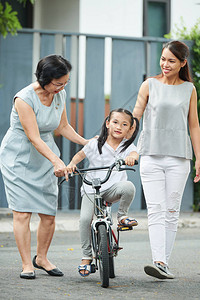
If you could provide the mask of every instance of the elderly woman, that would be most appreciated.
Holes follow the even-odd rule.
[[[55,218],[57,206],[58,193],[57,182],[57,177],[63,176],[67,173],[65,164],[59,157],[60,153],[53,139],[52,132],[56,129],[59,134],[73,142],[78,144],[85,145],[88,141],[77,134],[69,124],[67,119],[65,103],[66,95],[64,88],[69,82],[71,68],[71,64],[61,56],[57,55],[50,55],[40,60],[37,66],[36,75],[37,81],[25,87],[14,96],[10,127],[2,141],[0,152],[0,156],[1,170],[3,177],[7,199],[10,208],[13,212],[13,227],[17,246],[22,259],[22,270],[20,277],[26,279],[35,279],[35,274],[34,267],[42,269],[52,276],[63,276],[63,273],[53,264],[47,258],[47,254],[55,229]],[[31,261],[31,244],[30,221],[32,213],[38,213],[40,220],[37,233],[37,255]]]

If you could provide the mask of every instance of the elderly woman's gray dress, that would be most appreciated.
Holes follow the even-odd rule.
[[[13,105],[10,120],[10,127],[2,141],[0,152],[0,156],[1,170],[3,177],[7,199],[10,208],[15,211],[22,212],[32,212],[50,215],[56,215],[58,193],[57,180],[54,174],[53,166],[51,162],[37,151],[27,137],[20,122],[19,117]],[[54,96],[51,106],[47,106],[43,105],[34,90],[32,84],[23,89],[15,95],[14,100],[17,96],[30,105],[35,113],[37,122],[42,140],[43,140],[54,153],[59,156],[60,154],[59,150],[54,140],[52,132],[58,127],[65,104],[66,93],[64,89]]]

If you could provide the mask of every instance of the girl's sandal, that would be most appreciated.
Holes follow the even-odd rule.
[[[91,260],[87,259],[82,259],[82,262],[85,262],[85,265],[84,263],[78,266],[78,270],[79,274],[83,277],[89,276],[91,272],[92,273],[95,273],[96,271],[95,266],[96,265],[92,264],[92,258]]]
[[[79,274],[83,277],[89,276],[91,272],[91,264],[87,264],[85,265],[80,265],[78,266],[78,270]],[[83,271],[85,272],[80,272]]]

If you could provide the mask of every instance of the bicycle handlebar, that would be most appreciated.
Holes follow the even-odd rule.
[[[107,173],[104,179],[99,182],[102,184],[106,182],[107,182],[111,175],[113,168],[116,167],[117,169],[117,171],[123,171],[128,170],[135,171],[135,169],[129,167],[123,168],[121,168],[122,165],[126,165],[124,160],[123,159],[119,159],[111,165],[110,166],[98,167],[82,169],[78,169],[78,167],[73,173],[69,173],[68,177],[71,178],[76,174],[80,175],[85,172],[85,173],[89,171],[101,170],[108,169]],[[82,177],[84,183],[85,183],[88,185],[92,185],[92,182],[88,181],[86,178]],[[57,185],[61,185],[65,180],[65,177],[64,179]],[[139,161],[135,160],[135,164],[133,165],[137,165]]]

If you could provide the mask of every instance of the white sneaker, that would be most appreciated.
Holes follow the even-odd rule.
[[[161,263],[154,263],[154,265],[148,265],[144,267],[144,270],[147,275],[155,277],[159,279],[174,279],[174,275],[173,274],[169,272],[169,270],[168,266],[160,264]]]

